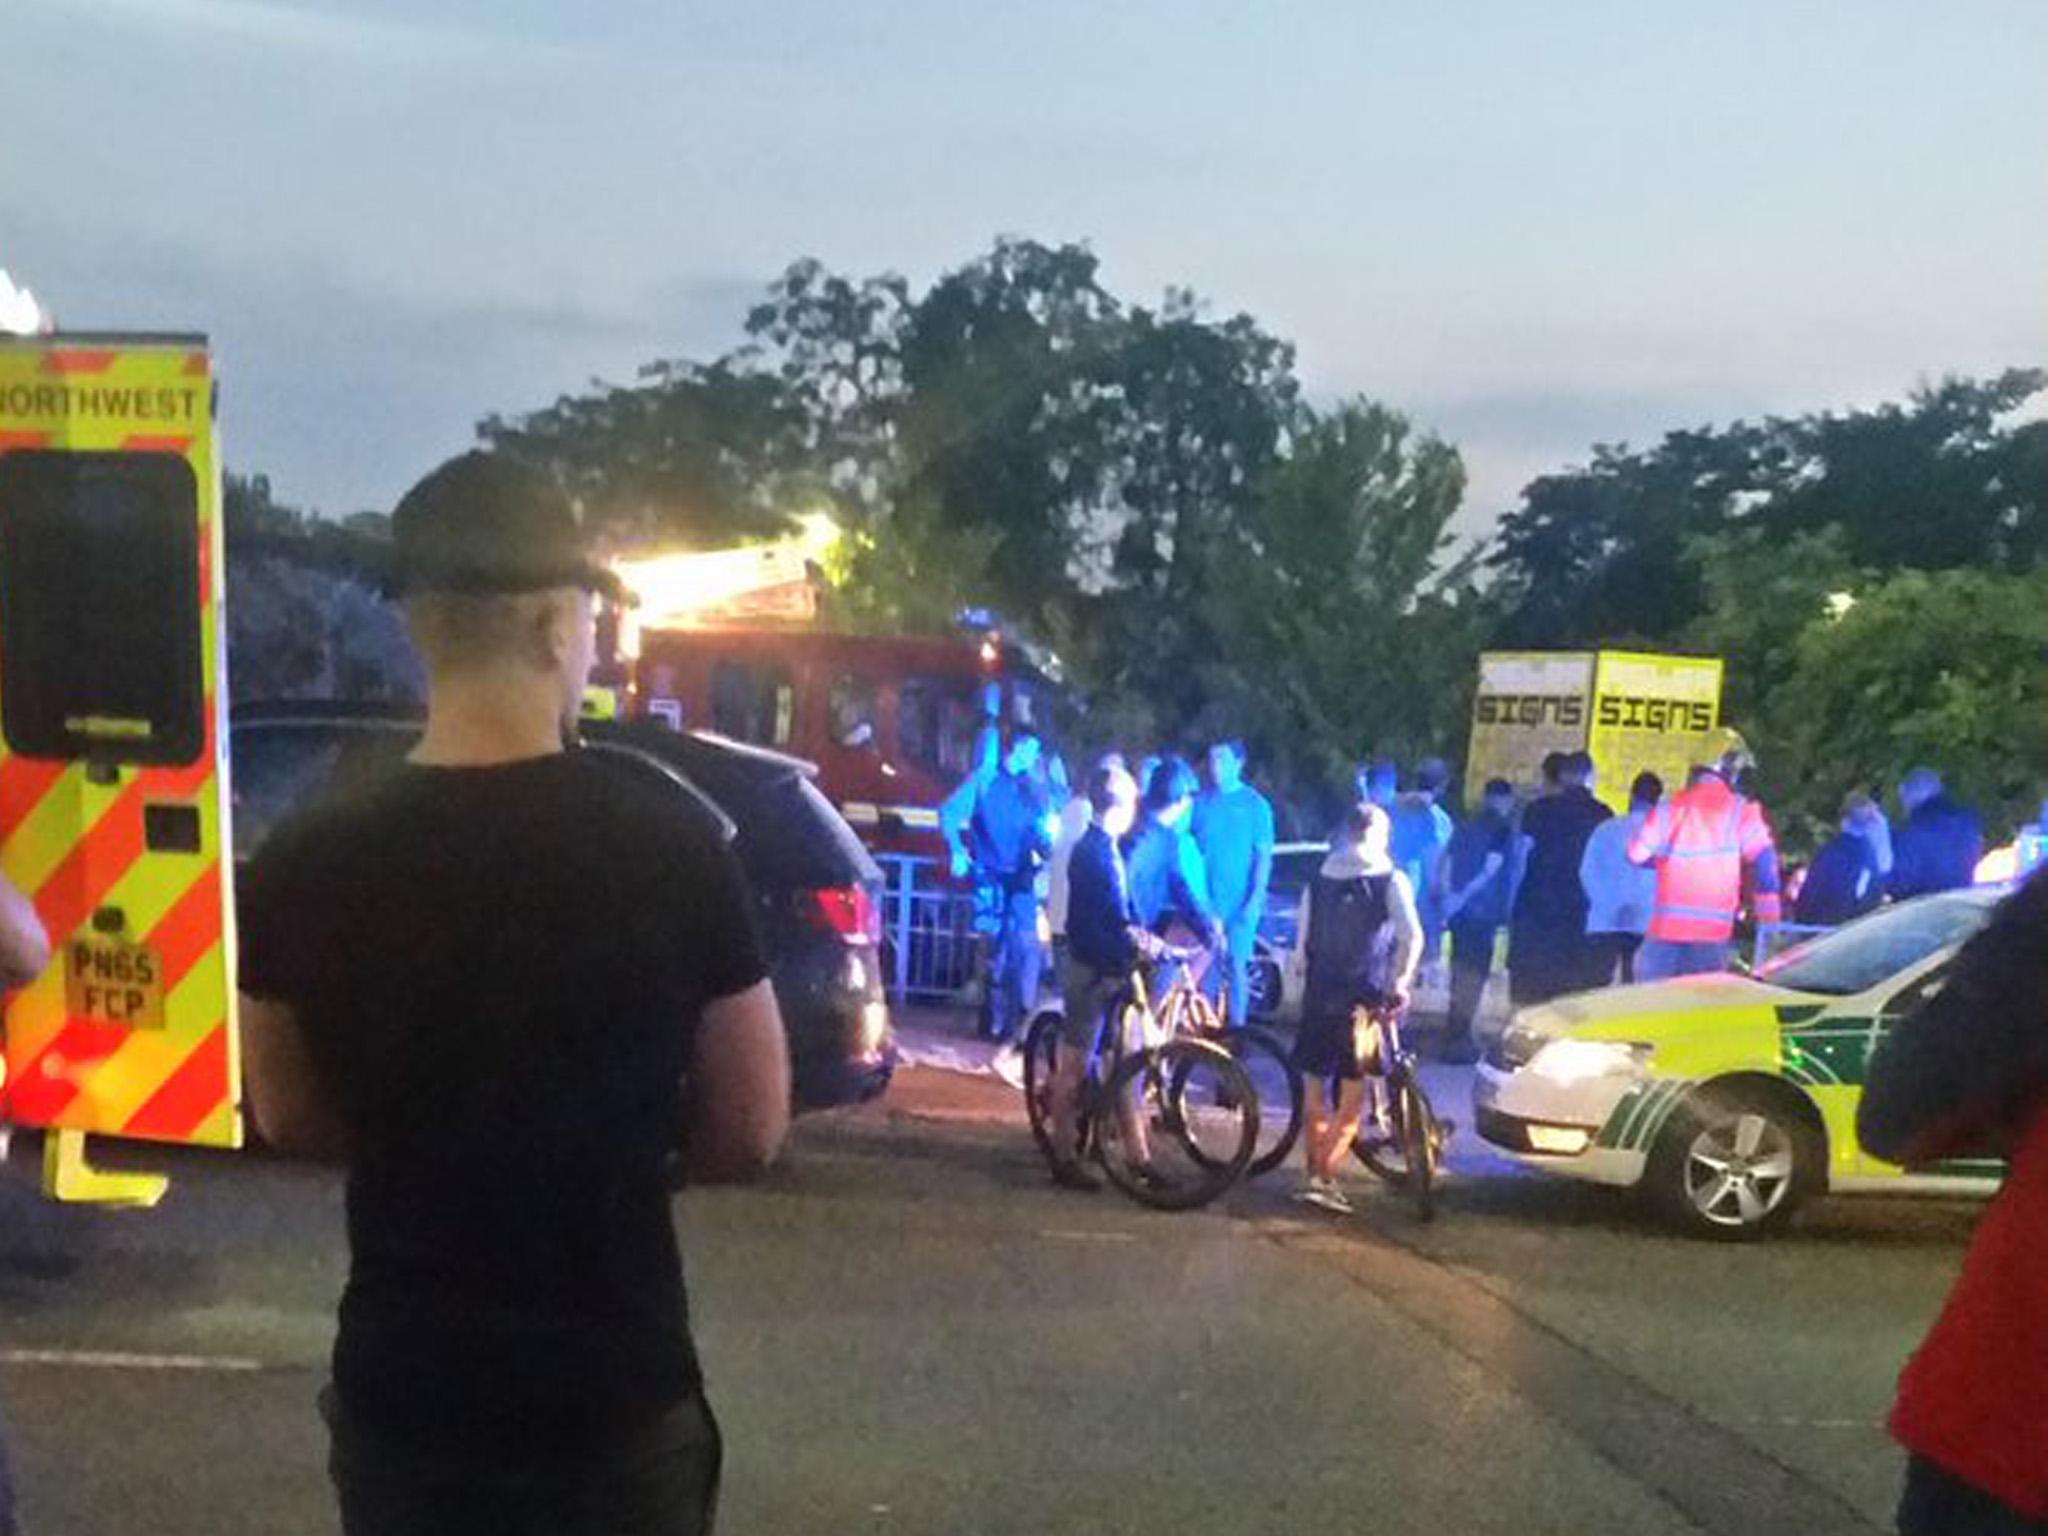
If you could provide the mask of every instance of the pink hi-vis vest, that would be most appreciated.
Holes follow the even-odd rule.
[[[1742,896],[1742,869],[1773,847],[1772,834],[1760,806],[1737,795],[1723,779],[1708,778],[1659,804],[1630,841],[1629,858],[1639,864],[1654,863],[1658,874],[1656,901],[1648,931],[1650,939],[1681,943],[1726,943],[1731,939]],[[1759,891],[1756,901],[1759,922],[1777,922],[1781,916],[1778,893]]]

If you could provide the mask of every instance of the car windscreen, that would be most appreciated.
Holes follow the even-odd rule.
[[[1861,993],[1965,940],[1987,921],[1992,906],[1982,898],[1963,893],[1924,898],[1888,908],[1785,952],[1762,967],[1757,976],[1774,986],[1821,995],[1844,996]]]

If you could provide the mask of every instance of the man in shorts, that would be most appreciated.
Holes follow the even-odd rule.
[[[1353,1209],[1335,1177],[1356,1136],[1365,1095],[1364,1069],[1373,1013],[1406,1008],[1424,945],[1423,931],[1408,878],[1392,864],[1389,849],[1389,813],[1371,802],[1361,802],[1350,811],[1319,871],[1302,894],[1299,925],[1308,970],[1293,1063],[1309,1082],[1305,1136],[1306,1178],[1296,1198],[1340,1214]]]
[[[1108,1005],[1114,1000],[1149,946],[1148,936],[1138,927],[1119,841],[1133,821],[1137,796],[1135,783],[1119,763],[1106,763],[1093,774],[1087,794],[1094,821],[1074,847],[1068,870],[1067,941],[1059,968],[1064,1010],[1060,1047],[1049,1093],[1048,1115],[1054,1149],[1053,1178],[1062,1187],[1089,1190],[1100,1186],[1073,1154],[1078,1142],[1077,1116],[1080,1087]],[[1122,1129],[1134,1160],[1141,1167],[1146,1161],[1145,1127],[1134,1113],[1126,1113]]]
[[[567,498],[548,476],[499,456],[473,451],[428,474],[396,507],[392,534],[407,619],[430,678],[428,722],[407,766],[390,777],[300,815],[267,841],[246,879],[241,962],[245,1064],[255,1125],[277,1150],[345,1161],[350,1266],[327,1394],[332,1473],[346,1536],[548,1536],[711,1529],[722,1454],[691,1331],[668,1182],[676,1148],[696,1180],[747,1179],[772,1162],[787,1128],[790,1082],[786,1043],[736,862],[687,809],[681,790],[622,774],[597,755],[568,749],[595,645],[593,595],[610,587]]]

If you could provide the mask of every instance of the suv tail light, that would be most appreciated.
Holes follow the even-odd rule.
[[[878,944],[880,939],[880,911],[866,888],[857,885],[809,890],[804,896],[803,907],[806,916],[813,924],[831,933],[855,943]]]

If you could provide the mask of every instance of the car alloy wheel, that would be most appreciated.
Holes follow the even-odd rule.
[[[1754,1229],[1770,1219],[1792,1192],[1797,1171],[1797,1152],[1791,1133],[1768,1116],[1746,1109],[1734,1115],[1700,1127],[1686,1151],[1682,1172],[1685,1198],[1700,1220],[1718,1227]]]

